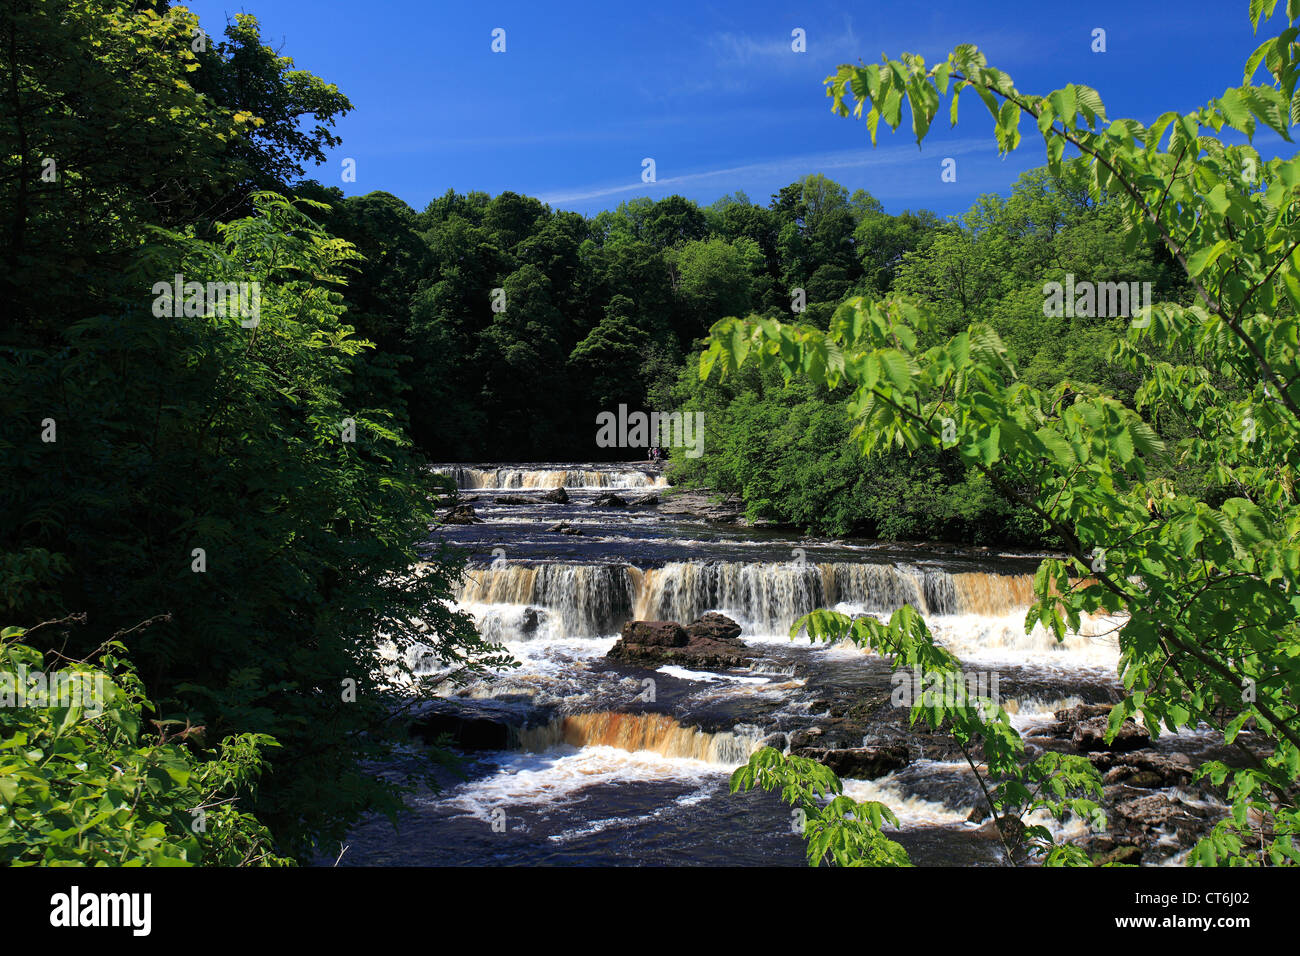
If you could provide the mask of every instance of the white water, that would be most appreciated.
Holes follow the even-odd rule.
[[[495,564],[470,569],[458,595],[461,606],[475,615],[487,637],[510,643],[581,636],[613,636],[627,620],[672,620],[687,623],[714,609],[738,621],[747,640],[787,641],[790,628],[799,617],[817,608],[832,608],[854,616],[870,613],[882,617],[908,602],[922,611],[933,634],[961,659],[983,663],[1032,661],[1055,667],[1084,667],[1114,670],[1118,657],[1115,620],[1102,617],[1085,619],[1079,631],[1060,642],[1039,624],[1026,634],[1024,620],[1033,589],[1031,576],[949,572],[865,563],[820,563],[675,562],[646,571],[629,565],[585,564]]]
[[[726,548],[781,550],[771,538],[672,519],[665,529],[654,510],[621,514],[590,507],[596,489],[662,487],[663,479],[633,469],[543,468],[440,466],[462,489],[577,489],[572,505],[546,510],[544,522],[527,504],[486,510],[487,523],[468,532],[477,559],[458,590],[458,606],[474,616],[486,638],[503,644],[524,666],[465,691],[469,698],[560,700],[566,717],[521,730],[521,749],[492,756],[493,771],[452,789],[442,800],[464,815],[486,821],[494,811],[526,812],[528,807],[593,806],[591,816],[547,840],[565,842],[689,809],[693,801],[724,799],[726,775],[763,741],[757,727],[708,734],[661,713],[621,713],[642,689],[643,677],[606,669],[603,660],[624,623],[634,619],[690,621],[716,610],[740,623],[744,640],[763,654],[763,670],[714,671],[671,665],[653,672],[677,689],[686,684],[692,708],[739,714],[748,703],[776,704],[784,715],[816,720],[826,705],[809,710],[816,690],[799,678],[790,657],[862,667],[864,650],[789,640],[793,621],[817,607],[885,618],[904,603],[918,608],[934,635],[966,664],[1030,667],[1049,687],[1038,696],[1002,697],[1017,730],[1032,730],[1081,698],[1049,688],[1115,677],[1117,621],[1095,618],[1060,643],[1039,626],[1025,633],[1025,611],[1033,599],[1031,575],[939,568],[886,560],[875,543],[822,545],[835,561],[746,561]],[[845,781],[846,794],[887,804],[907,827],[964,827],[978,796],[965,794],[968,766],[921,760],[875,781]],[[651,812],[619,813],[617,787],[670,782],[692,789]],[[546,531],[557,511],[586,532],[579,542],[554,535],[555,551],[590,557],[593,542],[617,542],[591,559],[548,560]],[[650,540],[696,557],[666,561],[641,549]],[[532,549],[523,559],[484,561],[498,543],[517,556],[521,540]],[[926,779],[952,778],[953,786],[926,787]]]
[[[619,785],[632,782],[692,781],[702,783],[727,774],[731,768],[720,764],[688,758],[668,757],[652,751],[633,752],[614,746],[595,745],[579,748],[560,746],[546,752],[521,752],[505,755],[493,773],[456,787],[449,797],[450,803],[472,816],[487,821],[498,808],[510,809],[538,805],[552,806],[580,799],[583,791],[594,787]]]
[[[551,489],[560,487],[578,489],[596,488],[605,489],[625,489],[667,487],[663,476],[652,475],[632,469],[615,470],[575,469],[532,469],[512,467],[483,468],[458,465],[433,466],[433,472],[455,478],[458,489],[471,490]]]

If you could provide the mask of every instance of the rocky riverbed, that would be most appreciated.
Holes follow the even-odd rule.
[[[1110,705],[1120,698],[1114,620],[1100,620],[1061,641],[1022,626],[1038,556],[928,544],[814,540],[779,528],[745,527],[732,504],[667,489],[654,466],[443,466],[460,490],[431,541],[463,548],[472,560],[458,599],[488,638],[501,641],[523,665],[453,691],[418,712],[412,726],[416,742],[450,736],[465,754],[467,778],[421,798],[404,823],[403,857],[384,840],[379,822],[354,836],[355,862],[802,863],[802,840],[790,831],[788,810],[771,794],[731,795],[726,784],[732,770],[762,745],[821,761],[841,776],[851,797],[886,802],[900,817],[897,838],[919,864],[997,865],[1005,855],[977,780],[950,734],[910,724],[908,708],[897,706],[889,662],[855,648],[789,639],[790,623],[817,606],[880,616],[909,602],[971,673],[989,677],[1031,755],[1051,750],[1085,755],[1103,773],[1107,831],[1089,834],[1080,821],[1037,821],[1109,860],[1150,865],[1177,860],[1224,810],[1217,794],[1192,777],[1204,758],[1238,759],[1208,732],[1149,737],[1141,727],[1127,723],[1111,743],[1104,739]]]

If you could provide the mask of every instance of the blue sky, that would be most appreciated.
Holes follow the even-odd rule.
[[[933,63],[961,42],[974,42],[1026,92],[1046,92],[1073,81],[1097,87],[1111,117],[1130,116],[1146,122],[1167,109],[1191,110],[1241,80],[1242,63],[1258,43],[1247,20],[1247,2],[1102,2],[1085,4],[952,2],[826,2],[807,4],[747,2],[449,3],[426,0],[247,0],[201,0],[187,4],[214,34],[238,11],[258,16],[265,40],[348,94],[356,109],[337,124],[344,143],[311,175],[352,195],[386,189],[419,209],[446,190],[518,191],[588,215],[639,195],[661,198],[677,192],[705,204],[739,189],[763,204],[774,191],[807,173],[822,172],[851,189],[866,188],[891,212],[924,207],[945,215],[964,212],[982,192],[1006,192],[1020,172],[1044,162],[1041,141],[1029,120],[1021,122],[1025,144],[1004,161],[997,156],[988,114],[972,93],[963,95],[960,126],[951,130],[942,116],[919,152],[906,115],[897,135],[883,129],[874,151],[862,122],[832,116],[822,81],[839,64],[916,51]],[[1269,133],[1255,140],[1266,156],[1294,149]],[[957,182],[941,182],[941,163],[946,156],[957,160]],[[357,182],[340,181],[344,157],[356,159]],[[641,182],[642,159],[655,159],[657,183]],[[1093,29],[1106,30],[1106,53],[1091,52]],[[806,31],[807,53],[790,50],[795,27]],[[505,29],[506,53],[491,52],[493,29]]]

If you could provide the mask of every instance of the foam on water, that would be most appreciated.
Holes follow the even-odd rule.
[[[671,665],[667,665],[657,668],[657,672],[687,680],[703,682],[714,682],[719,681],[746,684],[768,684],[772,680],[767,677],[749,677],[704,671],[697,671]]]
[[[1118,665],[1118,640],[1115,633],[1117,622],[1109,617],[1086,616],[1078,632],[1067,632],[1064,641],[1059,641],[1039,623],[1026,634],[1024,611],[993,616],[974,614],[942,615],[926,619],[931,632],[961,660],[975,662],[1033,663],[1050,666],[1103,668],[1114,674]]]
[[[1063,710],[1077,706],[1085,702],[1078,696],[1073,695],[1048,701],[1044,701],[1037,698],[1004,698],[999,702],[1009,715],[1012,728],[1023,736],[1030,730],[1038,728],[1054,721],[1056,711]]]
[[[512,752],[494,755],[495,772],[457,786],[440,799],[478,819],[489,820],[498,808],[566,804],[582,798],[583,792],[594,787],[615,787],[629,783],[660,782],[692,782],[701,784],[724,777],[731,771],[729,766],[700,760],[667,757],[652,751],[629,751],[611,746],[593,745],[580,748],[559,746],[540,753]]]
[[[904,828],[911,825],[951,825],[964,823],[973,806],[951,807],[941,801],[928,799],[906,791],[896,772],[874,780],[844,779],[843,793],[858,802],[875,801],[885,804],[893,811]],[[930,761],[918,761],[912,765],[912,770],[921,769],[937,774],[970,773],[966,764],[953,764]]]
[[[807,726],[825,712],[825,700],[802,691],[804,667],[826,667],[831,675],[879,675],[852,643],[826,645],[788,636],[793,621],[818,607],[885,619],[905,603],[919,609],[935,637],[967,664],[1017,667],[1031,691],[1001,700],[1020,733],[1054,720],[1054,712],[1079,703],[1078,681],[1113,680],[1119,654],[1114,619],[1089,619],[1060,643],[1039,625],[1026,635],[1024,621],[1033,596],[1030,574],[941,569],[934,557],[890,562],[877,543],[787,541],[695,523],[663,539],[641,531],[661,520],[653,513],[589,508],[595,489],[663,487],[662,477],[632,468],[605,466],[446,466],[437,467],[467,490],[578,488],[569,511],[551,504],[500,506],[484,499],[479,510],[507,544],[529,541],[549,558],[548,538],[525,528],[563,519],[587,532],[563,547],[587,560],[516,560],[471,565],[457,595],[458,607],[472,615],[485,639],[504,645],[523,665],[462,692],[473,698],[527,699],[546,706],[543,725],[520,729],[521,750],[488,755],[488,773],[434,798],[461,814],[487,821],[500,809],[581,806],[547,840],[563,844],[616,827],[634,827],[714,798],[727,800],[726,777],[776,728]],[[755,670],[731,673],[672,665],[661,666],[659,713],[620,712],[639,693],[642,674],[599,665],[630,619],[689,621],[716,610],[740,623],[746,643],[765,648]],[[845,780],[847,796],[883,802],[909,827],[975,828],[966,818],[982,798],[967,764],[921,760],[874,781]],[[666,795],[657,809],[620,802],[619,787],[669,782],[687,792]],[[750,549],[767,549],[769,559],[781,545],[806,545],[810,561],[744,560]],[[747,723],[714,733],[666,713],[704,715],[703,726],[729,726],[716,715],[742,715]],[[1081,820],[1060,824],[1040,813],[1034,819],[1061,836],[1082,831]],[[692,560],[663,561],[668,555],[639,543],[697,550]],[[966,553],[944,567],[979,568],[978,557]],[[497,541],[473,537],[482,558]],[[670,520],[682,526],[694,520],[675,515]],[[832,560],[810,560],[819,548]],[[613,547],[583,551],[596,542]]]
[[[461,465],[436,465],[431,468],[435,473],[454,478],[459,489],[470,490],[508,490],[565,488],[578,489],[596,488],[606,489],[660,488],[668,485],[663,475],[653,475],[634,469],[600,468],[558,468],[476,467]]]

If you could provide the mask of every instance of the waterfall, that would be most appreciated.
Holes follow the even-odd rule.
[[[693,759],[711,763],[737,765],[745,762],[759,743],[759,739],[728,732],[709,733],[694,728],[684,727],[668,715],[655,713],[632,713],[599,712],[565,716],[545,726],[519,731],[521,749],[539,751],[563,744],[576,747],[607,746],[632,752],[651,751],[667,757]]]
[[[736,616],[750,633],[783,634],[801,616],[813,610],[844,605],[852,611],[889,613],[907,603],[930,615],[971,614],[1002,617],[1032,601],[1032,576],[943,572],[879,564],[819,563],[673,562],[656,569],[641,569],[628,565],[496,564],[470,569],[457,597],[462,605],[532,605],[558,616],[564,633],[572,637],[611,635],[630,619],[691,621],[710,609]],[[510,640],[509,629],[494,621],[494,634]]]
[[[773,564],[681,562],[651,570],[630,572],[636,581],[634,609],[636,618],[688,621],[713,608],[736,612],[753,631],[770,634],[784,634],[795,620],[814,609],[848,605],[850,610],[889,613],[908,603],[927,614],[946,615],[959,613],[1002,614],[1029,604],[1032,596],[1031,575],[959,574],[878,564],[846,563],[795,563]]]
[[[631,469],[562,469],[482,468],[454,465],[433,466],[434,473],[454,478],[458,489],[465,490],[502,489],[552,489],[561,487],[579,489],[622,489],[666,487],[665,477]]]
[[[981,573],[959,573],[948,576],[954,585],[956,595],[952,606],[956,613],[971,614],[993,617],[1007,614],[1009,610],[1025,607],[1035,603],[1032,575],[1000,575]]]
[[[628,570],[625,566],[545,564],[530,566],[499,562],[485,567],[469,568],[458,595],[458,603],[465,605],[536,605],[558,616],[563,630],[568,636],[598,636],[617,632],[632,616],[633,596]],[[511,639],[499,631],[503,639]]]

